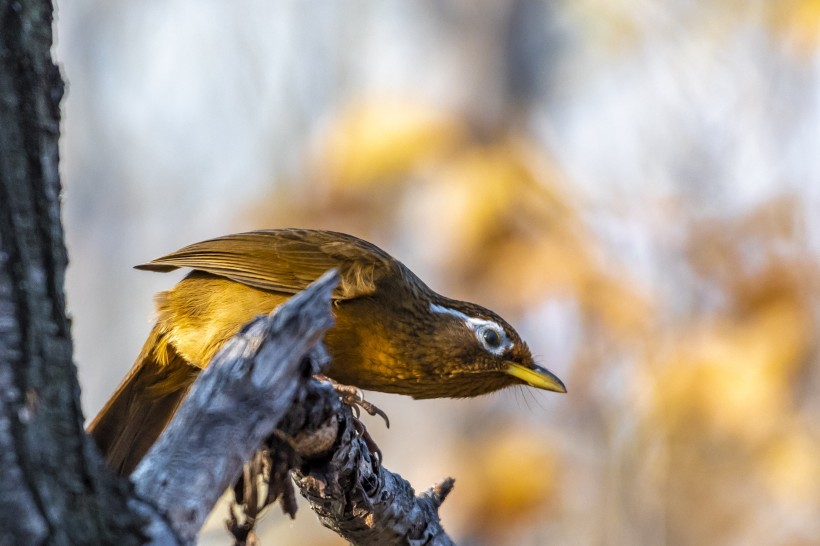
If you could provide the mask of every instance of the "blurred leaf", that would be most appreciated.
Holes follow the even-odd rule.
[[[816,53],[820,44],[820,2],[816,0],[783,0],[764,4],[768,9],[768,16],[775,33],[779,34],[782,39],[791,49],[804,58],[809,59],[812,54]]]
[[[820,457],[818,457],[818,439],[808,434],[800,422],[791,422],[781,435],[769,445],[763,454],[761,463],[767,485],[781,501],[788,503],[792,509],[799,509],[801,504],[818,502],[818,490],[820,490]]]
[[[522,528],[544,518],[555,500],[557,473],[557,464],[554,453],[531,430],[507,422],[504,426],[488,426],[477,436],[467,438],[455,451],[458,455],[463,474],[472,478],[459,481],[452,500],[459,503],[459,517],[469,533],[479,539],[481,544],[495,544],[503,542],[502,538],[512,536]]]
[[[375,98],[350,105],[331,124],[325,136],[319,164],[331,182],[339,186],[369,186],[389,180],[445,152],[461,139],[464,130],[458,119],[441,110],[414,100],[395,98]]]
[[[654,397],[661,422],[666,428],[693,427],[703,434],[721,436],[745,442],[759,442],[767,439],[790,410],[791,386],[797,369],[807,354],[810,339],[806,325],[806,317],[800,308],[789,302],[779,302],[760,309],[756,315],[738,320],[722,320],[691,330],[666,349],[668,361],[660,363]]]

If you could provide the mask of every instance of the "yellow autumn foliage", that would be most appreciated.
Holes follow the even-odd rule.
[[[354,186],[369,186],[375,183],[384,183],[427,160],[444,153],[460,140],[465,130],[457,118],[441,110],[417,101],[395,97],[383,97],[352,103],[339,117],[335,118],[322,138],[320,169],[334,184],[345,187]]]

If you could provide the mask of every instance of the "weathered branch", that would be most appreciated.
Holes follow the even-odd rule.
[[[320,456],[304,457],[294,476],[303,496],[307,498],[323,524],[354,544],[361,545],[409,544],[440,545],[453,544],[441,526],[437,510],[453,486],[453,479],[447,478],[437,486],[417,496],[409,482],[380,465],[368,448],[367,444],[358,431],[360,426],[349,407],[342,405],[334,390],[325,383],[313,382],[304,389],[305,401],[295,407],[288,418],[307,416],[300,432],[304,435],[306,430],[321,430],[323,424],[338,418],[338,436],[331,452]]]
[[[137,495],[143,499],[150,499],[165,516],[183,541],[193,541],[205,519],[221,494],[239,478],[243,465],[272,433],[290,407],[297,392],[309,379],[313,371],[307,355],[320,341],[324,333],[334,322],[330,309],[330,296],[338,281],[338,274],[333,270],[292,298],[271,315],[256,319],[227,343],[197,380],[172,421],[132,475]]]

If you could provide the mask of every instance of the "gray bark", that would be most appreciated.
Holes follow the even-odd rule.
[[[338,276],[334,270],[326,274],[307,289],[290,299],[271,315],[257,318],[227,343],[198,378],[170,424],[131,476],[138,496],[152,501],[165,516],[183,541],[193,541],[218,497],[240,477],[243,465],[273,432],[290,408],[297,393],[310,379],[313,365],[307,354],[321,349],[320,341],[324,333],[334,322],[330,309],[332,291],[338,282]]]
[[[111,542],[114,536],[123,536],[122,544],[137,544],[141,522],[127,507],[127,484],[109,474],[83,431],[76,371],[73,363],[69,321],[65,313],[64,276],[67,260],[60,217],[58,161],[59,107],[64,84],[51,58],[52,6],[47,0],[0,1],[0,544],[86,544]]]

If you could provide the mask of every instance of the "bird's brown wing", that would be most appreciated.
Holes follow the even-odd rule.
[[[329,269],[336,268],[340,275],[340,283],[334,294],[334,299],[342,300],[365,296],[373,293],[379,280],[395,273],[404,276],[403,266],[389,255],[371,243],[346,234],[326,231],[298,229],[256,230],[255,231],[229,235],[193,244],[167,255],[136,267],[137,269],[163,272],[186,267],[222,276],[253,287],[285,293],[295,293],[302,290]]]
[[[162,361],[157,357],[156,348],[163,335],[160,326],[155,325],[133,367],[88,427],[88,431],[113,470],[122,475],[129,475],[148,451],[168,423],[199,372],[198,368],[191,366],[169,345]]]

